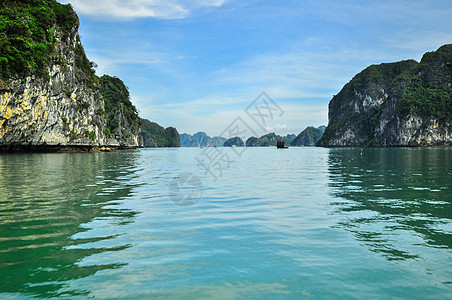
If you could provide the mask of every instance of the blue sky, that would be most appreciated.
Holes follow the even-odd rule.
[[[60,3],[71,3],[81,19],[80,33],[88,58],[98,64],[97,75],[107,74],[121,78],[129,88],[132,100],[142,116],[165,126],[175,126],[180,133],[206,132],[211,136],[219,135],[237,116],[246,117],[243,110],[264,90],[284,111],[283,116],[268,123],[268,130],[279,134],[298,133],[309,125],[327,125],[328,102],[354,75],[369,65],[406,59],[420,60],[424,52],[435,50],[443,44],[452,43],[452,0],[437,1],[372,1],[208,0],[68,0]]]

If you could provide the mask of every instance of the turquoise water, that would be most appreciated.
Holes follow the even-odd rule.
[[[452,149],[365,149],[362,156],[359,149],[292,148],[285,150],[269,148],[249,148],[239,156],[231,149],[217,148],[228,155],[227,167],[215,172],[216,178],[202,170],[198,162],[206,149],[182,148],[178,149],[148,149],[107,153],[0,155],[0,298],[144,298],[188,298],[247,299],[251,298],[286,299],[374,298],[443,299],[452,297]],[[184,174],[190,174],[185,188],[176,189],[186,178]]]

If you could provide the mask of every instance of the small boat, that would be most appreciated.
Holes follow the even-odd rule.
[[[278,149],[286,149],[289,147],[287,146],[286,146],[284,141],[278,141],[276,146],[277,146]]]

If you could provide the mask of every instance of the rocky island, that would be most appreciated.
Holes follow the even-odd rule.
[[[246,147],[265,147],[276,146],[278,141],[284,141],[287,145],[291,143],[292,141],[296,136],[293,134],[291,134],[284,136],[277,135],[273,132],[264,135],[258,138],[254,137],[251,137],[246,140]]]
[[[173,127],[169,127],[165,128],[154,122],[152,122],[146,119],[141,119],[141,131],[139,135],[139,142],[140,146],[153,148],[156,147],[180,147],[180,137],[177,129]]]
[[[199,147],[214,146],[221,147],[227,139],[223,137],[217,137],[219,136],[212,137],[208,136],[205,132],[198,132],[193,135],[188,134],[184,133],[180,135],[180,146],[183,147]]]
[[[300,134],[293,139],[290,144],[292,146],[315,146],[322,136],[325,130],[326,126],[320,126],[316,128],[312,126],[308,126],[307,128],[303,130]]]
[[[452,145],[452,44],[441,46],[437,51],[425,53],[422,59],[419,63],[413,60],[409,60],[370,66],[354,77],[329,103],[329,124],[317,145],[329,147],[347,146],[437,146]]]
[[[95,74],[95,63],[87,59],[78,31],[79,19],[71,5],[63,5],[54,0],[40,1],[17,1],[5,0],[0,5],[0,152],[35,151],[94,151],[145,146],[146,136],[140,136],[142,122],[138,115],[137,110],[130,100],[128,89],[120,79],[106,75],[99,77]],[[178,140],[177,131],[168,133]],[[176,145],[178,141],[169,144]]]
[[[244,147],[245,145],[243,141],[240,137],[234,137],[225,141],[223,145],[225,147]]]

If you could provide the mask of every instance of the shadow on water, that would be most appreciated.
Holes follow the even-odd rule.
[[[132,152],[112,153],[46,154],[0,155],[0,293],[25,294],[37,297],[68,297],[78,295],[87,295],[90,291],[78,290],[67,290],[67,281],[90,276],[101,270],[121,268],[125,263],[115,262],[81,266],[82,259],[105,252],[120,251],[131,246],[127,244],[110,246],[120,234],[120,226],[133,222],[136,212],[121,208],[117,202],[131,194],[133,187],[128,183],[136,169],[136,154]],[[93,229],[92,222],[99,222],[106,227],[110,226],[114,228],[105,235],[89,234]],[[110,241],[107,246],[101,244],[106,241]],[[82,235],[83,239],[76,236]]]
[[[364,243],[372,251],[380,254],[389,260],[423,259],[423,248],[439,248],[448,251],[452,250],[452,234],[450,228],[452,213],[452,148],[426,149],[401,149],[366,149],[361,156],[360,149],[331,149],[328,160],[329,170],[329,183],[331,192],[336,199],[332,204],[336,213],[345,216],[338,226],[346,229],[353,233],[357,240]]]

